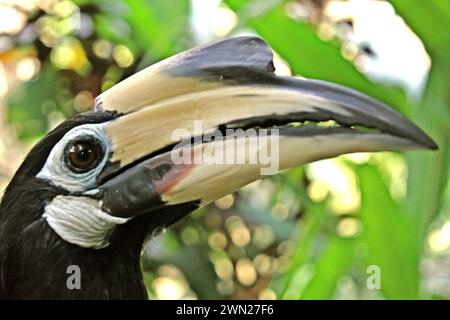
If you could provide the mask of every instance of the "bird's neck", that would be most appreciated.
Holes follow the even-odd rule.
[[[0,205],[0,298],[9,299],[147,299],[147,292],[144,284],[140,266],[141,249],[149,234],[163,226],[168,226],[187,215],[197,207],[196,203],[187,204],[171,207],[165,207],[160,210],[134,218],[126,224],[118,226],[112,235],[110,244],[106,248],[100,249],[83,248],[65,241],[53,231],[42,216],[46,205],[55,195],[58,190],[37,180],[29,180],[25,186],[7,189]],[[78,273],[80,286],[76,286]],[[40,189],[40,193],[29,191]]]
[[[2,246],[0,270],[0,297],[11,299],[148,299],[140,267],[140,249],[126,250],[121,247],[108,247],[100,250],[81,248],[63,241],[48,227],[37,222],[36,225],[30,227],[22,237],[22,242],[9,241],[9,246]],[[39,234],[39,238],[33,239],[29,233]]]

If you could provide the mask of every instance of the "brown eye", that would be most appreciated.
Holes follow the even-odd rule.
[[[99,163],[103,156],[103,151],[101,145],[99,141],[95,139],[90,139],[88,140],[82,140],[74,141],[67,146],[65,154],[68,166],[72,171],[80,173],[82,172],[86,172],[96,167]]]

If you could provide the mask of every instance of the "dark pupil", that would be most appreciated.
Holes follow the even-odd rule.
[[[84,170],[93,168],[96,164],[100,153],[99,146],[88,141],[79,141],[81,142],[76,142],[70,147],[69,152],[69,161],[71,165],[77,169]]]

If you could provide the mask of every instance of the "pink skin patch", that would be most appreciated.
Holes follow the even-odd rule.
[[[155,189],[160,195],[168,193],[174,186],[194,168],[195,164],[174,164],[171,159],[171,155],[170,152],[154,159],[150,159],[147,163],[144,164],[147,168],[152,169],[159,166],[163,164],[169,164],[171,167],[169,171],[164,174],[162,178],[154,182]]]

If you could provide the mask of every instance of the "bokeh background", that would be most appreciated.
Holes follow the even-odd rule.
[[[222,0],[130,0],[118,1],[96,0],[63,1],[49,0],[0,0],[0,194],[5,187],[29,148],[47,132],[70,115],[92,108],[97,95],[138,70],[180,51],[202,43],[234,35],[255,34],[264,38],[275,50],[277,72],[327,80],[356,88],[391,105],[425,129],[440,144],[439,152],[354,154],[295,168],[254,183],[200,210],[157,237],[145,247],[142,264],[149,293],[153,299],[247,299],[450,299],[450,192],[448,175],[450,152],[450,12],[448,0],[413,1],[409,0]],[[377,266],[381,273],[381,288],[375,289],[366,284],[373,270],[370,266]]]

